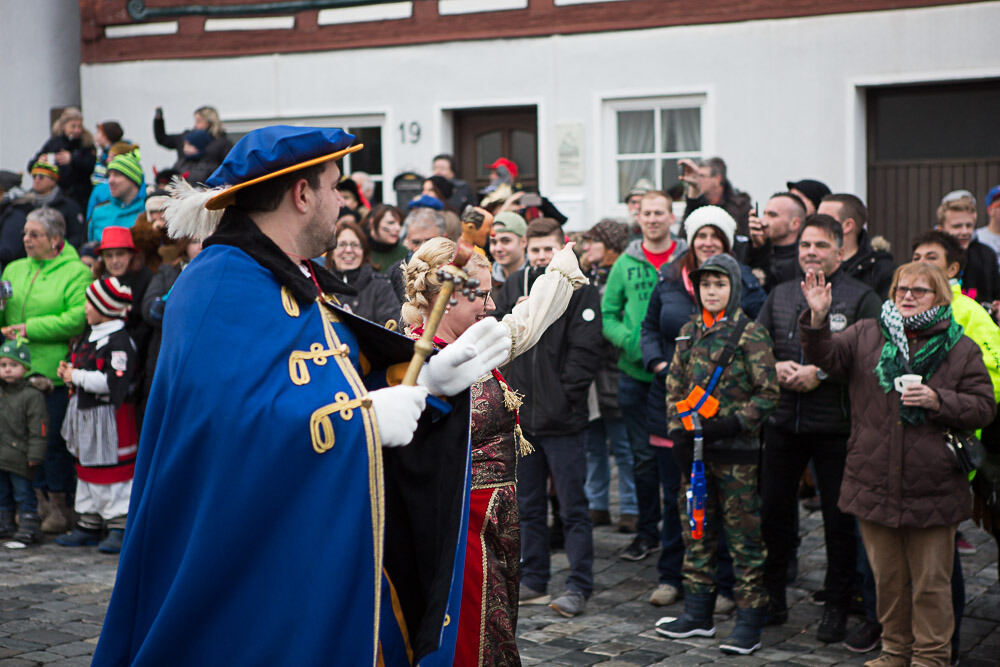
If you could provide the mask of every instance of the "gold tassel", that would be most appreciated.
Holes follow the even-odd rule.
[[[530,454],[534,452],[534,449],[530,442],[524,437],[523,432],[519,424],[516,424],[514,429],[515,433],[515,438],[518,444],[519,453],[522,457]]]
[[[508,411],[518,411],[523,402],[523,395],[514,390],[511,389],[505,382],[503,386],[504,400],[504,405]]]

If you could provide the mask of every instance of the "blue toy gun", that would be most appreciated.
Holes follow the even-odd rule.
[[[705,509],[707,490],[703,457],[704,444],[700,418],[697,413],[692,413],[691,417],[694,425],[693,440],[693,459],[690,480],[690,485],[686,495],[688,513],[692,535],[692,539],[698,540],[702,539],[704,533]]]

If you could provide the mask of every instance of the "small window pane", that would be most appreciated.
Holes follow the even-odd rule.
[[[624,202],[626,195],[642,178],[655,185],[654,177],[655,161],[649,160],[620,160],[618,163],[618,200]]]
[[[686,108],[682,109],[661,109],[661,117],[663,132],[663,152],[670,153],[692,151],[701,151],[701,145],[700,108]]]
[[[511,158],[518,167],[520,174],[529,174],[533,175],[537,173],[536,164],[536,156],[535,133],[519,130],[513,130],[511,134]]]
[[[679,160],[686,158],[691,159],[697,162],[699,158],[697,155],[691,155],[674,158],[665,158],[661,160],[661,177],[662,189],[667,192],[681,187],[679,166],[678,165]]]
[[[486,165],[492,164],[497,158],[502,157],[501,150],[501,131],[493,131],[476,136],[475,145],[476,149],[475,153],[477,178],[484,179],[488,179],[490,171]]]
[[[349,128],[349,132],[357,137],[355,143],[364,143],[364,149],[351,155],[350,165],[352,171],[363,171],[373,175],[382,174],[381,127],[359,127]]]
[[[654,130],[654,110],[641,110],[639,111],[621,111],[617,112],[618,146],[618,154],[652,153],[655,149]]]

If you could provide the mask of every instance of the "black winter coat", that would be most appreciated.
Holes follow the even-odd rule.
[[[601,364],[603,341],[599,291],[593,286],[588,284],[574,292],[563,315],[550,326],[536,345],[501,370],[512,388],[524,394],[524,401],[520,409],[520,423],[525,433],[541,436],[577,434],[588,427],[587,392]],[[497,308],[495,315],[499,318],[511,311],[519,298],[528,292],[529,268],[525,267],[512,275],[494,297]]]
[[[338,295],[338,299],[355,314],[368,320],[384,326],[388,320],[399,320],[400,316],[401,303],[392,287],[388,277],[376,271],[372,265],[364,264],[356,270],[341,272],[330,266],[331,273],[338,279],[354,288],[358,292],[354,295]]]
[[[842,263],[840,270],[847,275],[869,286],[883,300],[887,298],[896,266],[892,254],[885,250],[877,250],[873,248],[866,231],[863,231],[859,240],[859,248],[856,254]]]
[[[30,192],[8,203],[0,213],[0,265],[5,265],[12,261],[26,256],[23,241],[23,230],[27,215],[36,208],[45,205],[57,210],[62,214],[66,224],[65,240],[77,250],[86,242],[86,227],[81,209],[74,200],[67,196],[59,189],[53,198],[45,204],[40,203],[36,195]]]
[[[830,376],[815,389],[804,393],[781,388],[777,410],[768,419],[767,425],[785,432],[801,434],[815,433],[847,435],[850,431],[850,407],[847,388],[843,378]],[[758,322],[768,330],[774,343],[774,361],[794,361],[801,364],[806,364],[799,336],[799,316],[809,308],[802,293],[799,279],[779,284],[769,295],[758,317]],[[860,320],[879,317],[882,300],[867,286],[837,270],[830,277],[833,301],[830,311],[830,319],[837,332]]]
[[[798,244],[796,243],[781,246],[775,246],[768,242],[759,247],[748,246],[746,256],[746,263],[754,270],[756,275],[763,278],[761,282],[766,292],[770,292],[784,282],[799,278],[801,274],[798,256]]]
[[[57,135],[49,138],[28,163],[28,171],[43,153],[56,153],[67,149],[71,154],[71,162],[65,165],[59,165],[59,175],[58,184],[62,191],[78,205],[85,212],[92,187],[91,178],[96,162],[96,148],[91,144],[85,146],[82,138],[70,139],[64,135]]]
[[[966,251],[966,266],[963,271],[961,281],[963,293],[980,303],[989,303],[1000,298],[1000,274],[998,270],[997,255],[990,247],[976,240],[972,240]]]
[[[191,159],[183,152],[184,138],[189,130],[176,134],[168,134],[165,129],[165,123],[162,117],[154,117],[153,127],[155,140],[159,145],[177,151],[177,161],[173,167],[179,171],[188,171],[191,167],[183,165]],[[229,151],[233,147],[233,143],[226,134],[214,138],[205,149],[203,157],[199,160],[200,166],[198,173],[206,171],[209,176],[222,162]]]

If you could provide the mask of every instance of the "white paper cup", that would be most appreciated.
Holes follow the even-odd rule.
[[[922,376],[915,374],[906,374],[895,378],[894,379],[894,386],[897,392],[902,393],[907,387],[922,384]]]

